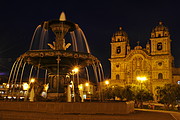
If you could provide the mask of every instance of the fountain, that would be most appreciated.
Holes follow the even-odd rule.
[[[19,83],[19,92],[21,89],[22,83],[24,82],[25,76],[28,76],[26,80],[31,87],[27,90],[26,97],[32,94],[34,98],[34,92],[40,87],[36,87],[31,81],[32,78],[39,79],[43,79],[39,77],[44,73],[43,81],[41,81],[41,86],[49,84],[49,91],[53,91],[55,94],[54,95],[59,97],[61,94],[66,93],[68,102],[72,102],[72,93],[75,103],[75,95],[82,93],[78,91],[78,86],[82,82],[81,78],[81,74],[86,76],[85,80],[89,82],[90,81],[89,74],[91,68],[94,72],[94,81],[99,82],[103,80],[103,72],[102,67],[99,60],[94,56],[90,52],[84,33],[78,25],[70,21],[67,21],[64,12],[62,12],[59,19],[45,21],[40,25],[39,25],[35,31],[31,42],[30,49],[19,57],[14,63],[11,70],[8,82],[8,92],[7,90],[8,95],[19,97],[16,93],[17,88],[16,84]],[[53,32],[55,36],[55,41],[49,41],[52,43],[47,43],[48,36],[52,36]],[[81,73],[75,73],[77,72],[71,71],[77,66],[80,71],[81,69]],[[69,32],[71,39],[66,40],[66,37]],[[38,31],[40,31],[40,37],[35,40],[37,37]],[[31,95],[29,100],[34,101]],[[81,47],[87,48],[85,50],[81,50]],[[38,41],[39,45],[35,44],[36,41]],[[38,48],[33,49],[33,46],[38,47]],[[69,88],[69,85],[72,85],[72,88]],[[82,100],[82,95],[80,95],[80,96]],[[42,88],[40,91],[43,92]],[[84,44],[82,47],[82,42]],[[80,41],[77,40],[80,38]]]
[[[30,49],[19,57],[14,63],[12,67],[7,85],[6,98],[8,101],[0,101],[0,112],[1,110],[0,119],[18,120],[23,119],[23,120],[36,119],[44,119],[42,120],[57,119],[68,120],[73,118],[76,119],[95,119],[111,117],[115,114],[116,119],[118,115],[123,114],[128,114],[134,112],[134,102],[97,102],[99,101],[84,102],[83,96],[84,94],[83,87],[88,88],[88,93],[92,93],[89,89],[93,86],[98,86],[98,92],[99,100],[101,100],[101,88],[99,82],[104,79],[102,67],[99,60],[94,56],[90,52],[85,36],[83,32],[78,25],[72,22],[66,20],[65,14],[61,13],[60,19],[56,20],[52,20],[46,21],[37,27],[35,31],[30,45]],[[66,98],[65,102],[60,102],[60,98],[62,99]],[[50,100],[49,96],[54,99],[50,102],[44,102]],[[47,38],[53,38],[53,35],[55,35],[55,41]],[[89,85],[93,83],[92,82],[89,81],[96,81],[95,85]],[[25,101],[21,102],[20,101],[23,96]],[[68,32],[69,33],[71,40],[68,39]],[[18,101],[10,101],[12,98]],[[81,49],[83,47],[86,49]],[[82,83],[87,82],[84,84]]]

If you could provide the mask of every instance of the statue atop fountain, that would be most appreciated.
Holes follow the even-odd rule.
[[[44,22],[45,29],[51,29],[54,33],[56,37],[56,42],[53,42],[53,46],[52,44],[47,44],[52,48],[50,49],[57,50],[66,50],[71,44],[69,43],[66,45],[64,37],[65,36],[67,32],[74,31],[77,27],[77,25],[71,22],[67,21],[66,20],[65,14],[63,11],[60,16],[59,20],[55,20],[49,21]]]

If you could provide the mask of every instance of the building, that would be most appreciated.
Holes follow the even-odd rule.
[[[143,48],[139,44],[133,49],[131,49],[130,44],[127,33],[120,27],[119,31],[117,31],[114,35],[113,33],[111,44],[111,58],[109,59],[111,64],[111,75],[110,84],[113,85],[122,85],[120,86],[135,84],[140,84],[136,77],[142,76],[146,76],[147,80],[144,84],[153,92],[157,86],[163,86],[164,84],[173,83],[179,83],[180,81],[180,69],[178,68],[174,68],[173,64],[174,58],[171,53],[171,43],[172,41],[170,37],[170,34],[167,27],[162,24],[164,23],[160,22],[158,23],[160,24],[156,26],[152,29],[151,36],[148,43],[147,43],[145,48]]]

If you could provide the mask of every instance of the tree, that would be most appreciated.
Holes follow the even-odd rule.
[[[146,101],[153,100],[153,95],[146,89],[142,89],[142,90],[138,88],[140,87],[136,86],[131,86],[129,85],[124,87],[124,88],[120,86],[116,85],[117,86],[111,86],[107,87],[104,89],[103,90],[103,98],[106,100],[114,99],[115,101],[115,97],[121,98],[119,99],[122,101],[129,101],[134,100],[139,103],[141,103],[141,107],[142,105],[142,103]]]
[[[128,85],[129,86],[125,86],[124,90],[123,88],[123,93],[122,93],[124,98],[128,101],[134,100],[134,96],[135,98],[134,93],[132,89],[132,86]]]
[[[143,102],[144,102],[148,101],[153,100],[153,95],[145,86],[134,85],[130,86],[129,86],[128,90],[129,89],[134,92],[132,94],[133,99],[131,99],[135,101],[135,106],[139,106],[139,103],[141,108],[143,107]]]
[[[113,97],[115,101],[115,97],[116,97],[120,98],[121,102],[124,98],[123,93],[124,88],[116,85],[117,86],[113,86],[112,89]]]
[[[140,102],[140,107],[143,108],[143,102],[144,102],[148,101],[153,100],[153,94],[151,93],[147,90],[140,90],[136,92],[135,96],[135,100],[137,103],[138,105]]]
[[[104,89],[103,90],[103,96],[105,100],[107,100],[114,99],[114,101],[116,97],[120,98],[122,101],[123,99],[124,98],[122,94],[123,90],[123,87],[121,87],[117,85],[114,86],[111,86],[107,87]]]
[[[106,88],[102,90],[104,100],[105,99],[106,100],[111,100],[109,99],[113,98],[113,96],[112,87],[106,87]]]
[[[176,100],[180,99],[180,85],[174,84],[167,84],[162,87],[157,87],[156,90],[157,88],[157,93],[158,101],[159,103],[163,103],[164,104],[166,109],[169,110],[170,110],[170,105],[172,110],[173,108],[174,110],[175,103],[176,105]]]

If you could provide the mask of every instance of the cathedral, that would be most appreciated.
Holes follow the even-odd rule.
[[[140,77],[144,77],[147,79],[143,83],[146,87],[154,93],[156,87],[158,86],[162,86],[169,83],[180,83],[180,68],[175,68],[173,63],[174,59],[174,58],[171,53],[171,43],[172,41],[170,37],[170,34],[167,27],[162,24],[164,23],[160,22],[159,23],[159,24],[152,29],[151,35],[148,43],[147,43],[145,48],[144,48],[138,44],[133,50],[130,46],[130,42],[127,33],[120,26],[119,31],[113,34],[111,43],[111,56],[109,60],[111,64],[111,75],[110,84],[113,85],[121,85],[119,86],[131,85],[136,84],[134,85],[143,84],[136,78]]]

